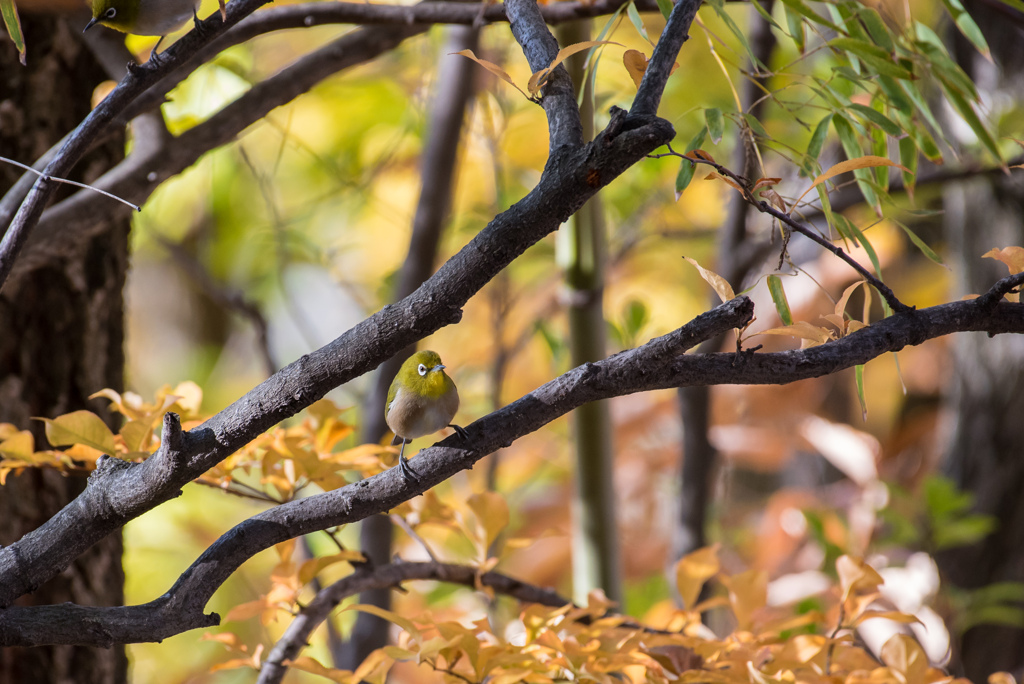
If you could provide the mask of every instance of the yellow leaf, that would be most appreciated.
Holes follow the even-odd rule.
[[[64,451],[65,455],[70,458],[83,463],[90,467],[94,468],[96,462],[104,453],[87,445],[81,444],[76,444]]]
[[[729,592],[729,600],[739,628],[743,630],[748,630],[752,627],[754,613],[765,606],[767,599],[767,573],[760,570],[749,570],[740,574],[727,577],[723,575],[722,580]]]
[[[712,171],[706,176],[704,180],[720,180],[724,182],[728,185],[742,194],[743,191],[739,184],[733,180],[714,171]]]
[[[60,416],[55,419],[40,418],[45,424],[45,433],[48,440],[53,446],[65,446],[75,444],[84,444],[112,456],[115,455],[115,448],[114,435],[104,422],[94,413],[85,410],[81,410]]]
[[[34,450],[34,439],[32,433],[26,430],[16,432],[0,442],[0,455],[26,461],[31,461]]]
[[[484,542],[483,547],[484,552],[490,548],[496,538],[508,526],[510,518],[508,506],[503,496],[495,491],[472,494],[467,500],[467,504],[476,516],[479,531]]]
[[[1013,675],[1008,672],[995,672],[988,676],[988,684],[1016,684],[1016,681]]]
[[[201,407],[203,396],[203,390],[194,381],[185,381],[180,383],[172,390],[171,394],[177,397],[175,403],[179,405],[183,410],[184,415],[194,416],[199,414]]]
[[[394,661],[389,658],[380,648],[378,650],[371,652],[357,668],[354,673],[352,680],[354,682],[360,682],[365,681],[371,684],[384,684],[387,678],[387,675]]]
[[[704,584],[719,572],[720,566],[718,555],[719,544],[702,548],[688,554],[678,561],[675,569],[677,587],[685,610],[692,610],[696,604]]]
[[[548,75],[563,61],[572,55],[595,46],[606,44],[611,44],[621,46],[621,44],[610,41],[586,41],[574,44],[561,49],[556,55],[551,64],[547,67],[532,74],[528,84],[528,91],[535,97],[539,95]]]
[[[843,555],[836,560],[836,568],[842,590],[842,598],[844,602],[854,592],[874,591],[885,582],[878,572],[862,560],[854,558],[848,555]]]
[[[628,49],[623,54],[623,63],[627,71],[634,82],[637,88],[639,88],[649,60],[644,53],[633,49]]]
[[[869,610],[863,612],[857,616],[850,626],[855,627],[868,620],[875,619],[885,619],[904,624],[921,623],[918,617],[897,611],[873,611]]]
[[[838,163],[831,167],[813,180],[811,185],[794,201],[792,207],[796,208],[802,198],[818,185],[840,174],[859,169],[885,166],[898,168],[905,172],[910,173],[909,169],[884,157],[867,155]]]
[[[365,561],[365,557],[360,553],[356,551],[344,551],[339,553],[327,556],[315,558],[302,563],[299,569],[298,576],[300,584],[304,585],[310,582],[323,569],[338,562],[353,561],[361,562]]]
[[[983,258],[992,258],[1000,261],[1008,266],[1011,276],[1024,271],[1024,248],[1017,246],[1010,246],[1000,249],[991,249],[983,255]]]
[[[863,285],[867,288],[867,283],[864,281],[859,281],[854,283],[847,288],[835,306],[835,314],[841,317],[843,316],[849,299],[852,294],[859,286]]]
[[[253,601],[237,605],[229,610],[223,619],[226,621],[237,621],[246,620],[261,614],[267,607],[266,600],[262,598]]]
[[[341,609],[344,611],[355,610],[371,614],[393,623],[405,631],[419,643],[421,640],[421,633],[411,621],[391,611],[385,610],[373,605],[365,604],[354,604]]]
[[[711,285],[723,302],[729,301],[735,298],[733,289],[729,283],[723,278],[717,274],[700,266],[697,261],[689,257],[682,257],[696,268],[704,280]]]
[[[230,632],[222,632],[216,633],[208,632],[201,635],[200,640],[207,641],[212,641],[220,643],[230,649],[243,651],[247,651],[246,646],[241,641],[237,634]]]
[[[494,75],[503,80],[511,85],[522,94],[529,99],[529,97],[511,78],[508,73],[492,62],[476,57],[473,51],[468,49],[449,54],[467,57],[486,69]]]
[[[350,682],[358,681],[350,671],[342,670],[326,667],[312,657],[302,656],[286,663],[289,667],[324,677],[340,684],[346,684]]]
[[[122,426],[119,432],[129,452],[145,451],[149,451],[151,446],[150,442],[153,435],[152,426],[146,422],[135,420],[130,420]]]
[[[889,667],[905,675],[907,684],[923,684],[926,680],[926,675],[929,665],[929,660],[918,642],[911,636],[904,634],[897,634],[890,638],[882,647],[880,654],[881,660]]]
[[[833,332],[825,328],[816,326],[804,321],[798,321],[792,325],[777,328],[773,328],[755,333],[757,335],[773,335],[788,336],[808,340],[816,344],[823,344],[833,339]]]

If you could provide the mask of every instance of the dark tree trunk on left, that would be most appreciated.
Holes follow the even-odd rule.
[[[0,420],[34,432],[38,449],[46,448],[41,423],[32,417],[51,417],[83,408],[96,411],[116,429],[115,418],[105,411],[105,401],[89,400],[88,395],[105,387],[123,390],[123,289],[127,267],[128,221],[121,220],[74,252],[14,272],[0,293]],[[76,21],[30,14],[19,1],[28,48],[28,66],[20,66],[11,41],[0,38],[0,154],[30,164],[65,135],[89,112],[93,88],[107,77],[80,40]],[[0,682],[116,684],[127,681],[127,660],[123,647],[105,649],[59,646],[0,650]],[[25,605],[72,602],[89,605],[123,605],[122,541],[119,534],[109,536],[80,557],[70,568],[17,603]],[[30,469],[10,477],[0,491],[0,544],[10,544],[55,514],[85,488],[86,478]],[[124,139],[118,135],[84,158],[71,178],[89,183],[124,156]],[[7,192],[22,171],[0,163],[0,196]]]

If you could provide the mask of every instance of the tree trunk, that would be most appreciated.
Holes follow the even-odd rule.
[[[16,270],[0,292],[0,401],[0,420],[34,432],[37,450],[46,448],[41,423],[33,417],[50,417],[80,409],[95,410],[114,428],[114,417],[104,410],[107,402],[87,399],[91,393],[108,386],[119,391],[123,388],[123,288],[127,269],[128,221],[118,221],[72,256],[56,257],[29,270]],[[90,111],[93,88],[107,77],[77,36],[81,29],[66,19],[26,14],[21,17],[28,47],[28,66],[21,66],[10,40],[0,40],[0,149],[4,155],[30,165],[70,130]],[[123,647],[100,649],[59,646],[0,651],[0,682],[103,684],[127,682],[127,661]],[[22,605],[71,602],[88,605],[123,605],[122,541],[118,533],[95,545],[62,574],[17,602]],[[0,544],[9,544],[46,521],[82,491],[86,484],[84,476],[65,476],[53,471],[30,469],[11,476],[0,490]],[[117,136],[84,159],[72,179],[88,183],[123,157],[124,137]],[[0,196],[7,191],[22,172],[14,167],[0,164]]]

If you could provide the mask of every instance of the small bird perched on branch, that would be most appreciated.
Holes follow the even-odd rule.
[[[460,404],[456,385],[444,371],[445,367],[436,352],[424,350],[415,353],[402,364],[389,389],[385,409],[385,422],[395,434],[392,444],[401,443],[399,465],[404,476],[413,481],[420,480],[404,456],[404,446],[413,439],[433,433],[446,427],[452,427],[461,437],[466,438],[466,432],[462,427],[451,424]]]
[[[197,13],[200,4],[199,0],[92,0],[92,19],[83,30],[83,33],[98,24],[129,34],[160,37],[150,54],[151,61],[155,56],[160,43],[166,35],[184,26],[188,19],[192,18],[197,30],[202,30]]]

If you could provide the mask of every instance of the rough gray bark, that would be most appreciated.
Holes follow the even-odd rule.
[[[105,402],[88,400],[89,395],[104,386],[122,390],[124,357],[122,291],[127,268],[127,220],[107,221],[104,230],[65,258],[50,260],[9,280],[0,295],[0,418],[32,432],[38,449],[47,448],[39,416],[51,417],[81,409],[95,410],[114,428],[116,419],[105,410]],[[0,149],[4,155],[30,165],[89,112],[93,87],[107,77],[65,19],[26,14],[22,19],[29,47],[27,67],[19,64],[11,41],[0,40]],[[127,681],[127,660],[122,646],[106,650],[80,646],[58,645],[31,649],[15,648],[0,650],[0,682],[111,684]],[[121,605],[124,600],[120,532],[110,535],[76,559],[66,570],[17,602],[19,606],[44,605],[68,601],[85,605]],[[0,545],[10,545],[48,520],[85,489],[84,475],[63,476],[55,471],[30,469],[10,476],[0,490]],[[91,153],[73,180],[88,182],[123,158],[122,134]],[[0,163],[0,196],[4,195],[22,173],[17,168]]]

